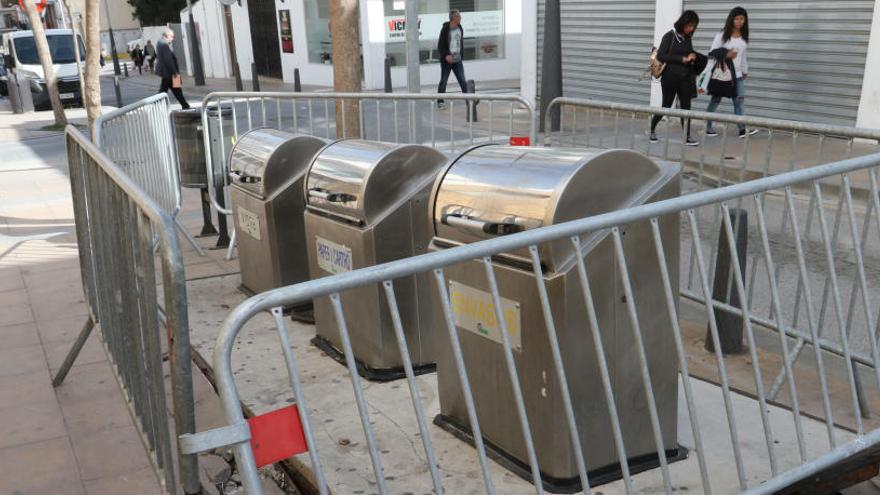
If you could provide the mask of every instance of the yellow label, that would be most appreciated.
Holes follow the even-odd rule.
[[[458,327],[475,333],[503,345],[502,335],[499,327],[495,306],[493,302],[491,293],[470,287],[454,281],[449,281],[449,293],[455,323]],[[521,351],[521,322],[520,307],[517,302],[506,298],[501,298],[501,312],[510,342],[511,348],[517,351]]]

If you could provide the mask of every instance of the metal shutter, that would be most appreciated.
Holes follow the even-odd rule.
[[[541,90],[543,53],[544,39],[545,6],[546,0],[537,0],[537,50],[536,81],[537,79],[536,91],[538,98],[540,98]]]
[[[648,104],[650,97],[650,80],[639,81],[639,77],[645,69],[654,39],[655,0],[560,0],[563,78],[563,95],[570,97],[578,97],[639,104]]]
[[[750,42],[748,51],[749,75],[746,84],[745,110],[747,115],[855,126],[860,96],[875,0],[794,1],[790,0],[743,0],[739,2],[749,12]],[[684,8],[696,11],[700,17],[700,25],[694,39],[694,48],[700,52],[707,52],[716,33],[722,29],[727,15],[733,4],[727,0],[684,0]],[[728,99],[722,111],[733,111]],[[695,108],[702,108],[707,99],[700,98],[704,103],[697,103]]]

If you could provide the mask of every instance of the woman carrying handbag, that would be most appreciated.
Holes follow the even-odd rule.
[[[736,7],[730,11],[723,30],[716,35],[710,50],[709,56],[715,60],[715,64],[710,64],[711,70],[709,77],[707,91],[712,97],[707,108],[706,112],[715,112],[720,104],[723,98],[732,98],[735,114],[740,116],[744,115],[745,80],[748,75],[748,65],[746,55],[749,37],[748,15],[746,10],[741,7]],[[745,124],[738,124],[740,138],[756,134],[758,129],[746,129]],[[718,132],[714,129],[712,121],[707,121],[706,135],[712,137],[717,136]]]
[[[691,110],[691,100],[697,96],[695,65],[706,57],[696,53],[693,48],[691,39],[699,23],[699,16],[693,10],[686,10],[674,25],[674,29],[664,35],[656,52],[656,59],[665,65],[660,76],[662,95],[662,107],[671,108],[677,96],[681,110]],[[663,116],[656,115],[652,118],[649,139],[653,143],[659,142],[656,133],[656,127]],[[690,119],[686,126],[686,136],[683,144],[690,146],[698,146],[699,142],[691,138],[690,131]]]

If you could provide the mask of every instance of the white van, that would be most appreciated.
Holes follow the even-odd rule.
[[[51,108],[48,92],[46,88],[45,77],[37,52],[32,31],[14,31],[3,34],[1,51],[3,52],[6,66],[10,74],[31,77],[31,89],[35,109],[41,110]],[[71,29],[48,29],[46,34],[54,69],[58,82],[59,95],[63,104],[82,106],[82,98],[73,41],[73,34]],[[82,38],[78,36],[81,68],[85,68],[85,48]]]

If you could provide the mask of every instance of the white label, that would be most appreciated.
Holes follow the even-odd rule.
[[[500,36],[504,33],[503,11],[463,12],[461,24],[468,38],[475,37]],[[449,20],[448,13],[438,13],[434,14],[422,14],[418,15],[419,23],[419,41],[436,41],[444,23]],[[405,42],[406,30],[405,15],[385,16],[385,43]]]
[[[450,299],[455,322],[458,327],[475,333],[503,345],[502,336],[499,327],[491,293],[470,287],[454,281],[449,281],[449,288]],[[521,322],[520,305],[515,301],[501,297],[502,313],[512,349],[521,352]]]
[[[238,213],[239,229],[243,232],[249,235],[258,241],[261,240],[260,229],[260,221],[257,215],[239,206],[237,210]]]
[[[325,271],[331,274],[347,272],[352,271],[352,253],[350,248],[316,236],[316,241],[318,266]]]
[[[73,99],[75,96],[75,94],[73,93],[60,93],[59,95],[60,99]]]

